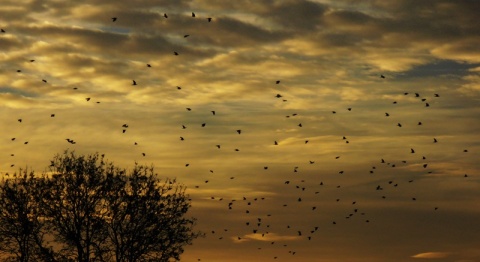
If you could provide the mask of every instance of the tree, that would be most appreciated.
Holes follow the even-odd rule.
[[[121,262],[146,261],[151,258],[157,261],[168,261],[171,257],[179,261],[179,256],[183,251],[183,246],[200,234],[191,232],[195,220],[184,217],[190,206],[188,199],[185,195],[185,188],[181,186],[175,186],[176,180],[167,180],[162,183],[157,180],[152,168],[136,166],[129,176],[117,175],[112,177],[110,187],[115,190],[109,190],[110,194],[106,197],[108,210],[107,223],[109,238],[115,252],[115,261]]]
[[[39,260],[47,260],[54,261],[52,250],[44,246],[45,225],[39,215],[39,208],[35,196],[37,182],[33,172],[23,171],[21,169],[19,175],[14,174],[12,179],[3,180],[0,186],[0,252],[7,253],[10,260],[23,262]]]
[[[137,165],[129,172],[104,161],[104,155],[95,154],[86,156],[65,151],[63,155],[56,155],[51,162],[50,171],[37,178],[32,173],[28,178],[25,174],[21,179],[7,179],[0,188],[0,195],[4,201],[0,201],[0,222],[7,221],[0,226],[0,247],[7,246],[1,250],[17,256],[16,261],[77,261],[81,262],[102,261],[132,262],[141,261],[163,261],[178,260],[186,245],[203,234],[192,231],[196,219],[185,217],[190,205],[190,201],[185,193],[185,187],[170,179],[160,180],[151,167]],[[54,240],[52,247],[46,248],[45,234]]]

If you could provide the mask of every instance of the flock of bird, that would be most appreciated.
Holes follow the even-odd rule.
[[[276,225],[275,213],[262,213],[258,211],[271,204],[268,200],[276,197],[262,196],[245,196],[238,199],[228,199],[222,196],[210,196],[211,201],[220,201],[224,212],[237,212],[238,216],[244,216],[248,219],[241,225],[233,226],[244,228],[234,236],[229,228],[216,228],[209,230],[206,235],[208,239],[214,239],[241,242],[252,236],[268,239],[270,235],[275,235],[275,230],[285,230],[298,241],[315,241],[316,237],[324,227],[330,226],[339,227],[346,220],[356,219],[366,223],[373,223],[375,219],[363,208],[361,199],[343,199],[339,197],[332,198],[332,202],[344,202],[348,204],[342,217],[333,217],[325,224],[304,225],[296,224]],[[338,189],[342,187],[341,183],[331,184],[321,180],[311,182],[311,177],[309,182],[295,174],[301,172],[301,164],[291,167],[292,179],[272,181],[282,191],[296,194],[296,197],[287,200],[279,206],[287,212],[292,212],[292,210],[287,211],[288,207],[294,208],[293,212],[300,208],[299,204],[307,202],[301,208],[310,209],[311,212],[317,212],[321,207],[321,202],[316,203],[316,196],[322,195],[323,188],[334,188]],[[395,188],[401,187],[414,182],[414,179],[402,180],[403,179],[393,180],[388,179],[371,188],[371,192],[380,192],[375,196],[386,201]],[[372,163],[372,167],[365,173],[374,174],[382,168],[388,167],[393,168],[399,165],[407,165],[407,160],[396,160],[388,161],[379,156],[377,161]],[[290,247],[287,241],[277,240],[265,241],[268,245],[279,246],[285,249],[284,254],[293,256],[298,253],[295,249]],[[418,93],[414,93],[414,98],[418,99],[418,103],[424,103],[424,110],[430,110],[431,105],[430,99],[440,99],[440,95],[436,93],[428,97],[422,96]],[[428,170],[429,164],[425,155],[419,155],[415,161],[420,163],[427,173],[432,172]],[[278,98],[283,103],[289,103],[288,95],[278,93],[271,96],[273,101]],[[199,184],[193,185],[198,192],[207,187],[213,177],[202,180],[204,185]],[[339,135],[338,139],[339,143],[350,144],[351,140],[345,135]],[[119,127],[120,132],[127,136],[130,125],[126,123]],[[248,131],[246,127],[238,129],[232,129],[231,132],[241,136]],[[303,128],[305,123],[299,122],[291,124],[290,128]],[[188,143],[187,135],[181,134],[178,139],[182,143]],[[63,138],[68,144],[75,145],[78,143],[72,138]],[[405,153],[418,154],[415,148],[406,148]],[[186,130],[190,123],[179,123],[179,129]],[[222,145],[217,143],[210,145],[218,150],[225,150]],[[290,119],[294,119],[300,115],[293,112],[291,115],[281,116]],[[282,143],[277,140],[273,140],[270,145],[281,147]],[[394,113],[384,112],[384,118],[393,118]],[[309,165],[316,165],[316,160],[308,160],[303,163]],[[435,137],[431,137],[431,143],[436,144],[442,142]],[[218,110],[212,110],[208,113],[213,117],[217,117]],[[400,128],[412,128],[399,122],[395,125]],[[272,168],[268,165],[263,165],[263,172],[268,172]],[[116,24],[122,17],[112,17],[111,22]],[[416,196],[411,194],[410,201],[422,201]],[[136,88],[142,84],[132,79],[132,85]],[[272,81],[271,85],[282,85],[282,80]],[[338,170],[338,176],[346,176],[345,170]],[[202,122],[200,128],[209,128],[210,124]],[[335,161],[341,159],[342,155],[335,155],[331,160]],[[387,77],[382,74],[378,76],[382,81],[386,81]],[[46,85],[50,82],[46,79],[38,79]],[[17,118],[18,124],[23,124],[24,118]],[[417,119],[417,126],[423,125],[422,119]],[[430,210],[437,211],[439,206],[433,205]],[[304,139],[304,144],[312,143],[311,139]],[[357,109],[348,106],[347,113]],[[141,152],[141,157],[146,157],[148,152]],[[151,68],[152,64],[146,62],[146,68]],[[9,137],[12,142],[17,141],[16,137]],[[212,22],[212,17],[206,17],[207,22]],[[85,97],[86,102],[90,102],[93,98]],[[338,110],[332,110],[331,114],[337,115]],[[173,55],[178,56],[179,52],[172,50]],[[284,255],[280,254],[272,258],[277,259]],[[187,107],[186,111],[191,112],[193,108]],[[190,17],[195,18],[196,14],[192,12]],[[34,63],[36,59],[30,59],[29,63]],[[22,73],[22,69],[15,69],[18,73]],[[164,13],[163,18],[168,19],[168,15]],[[1,33],[5,34],[7,30],[1,29]],[[52,113],[49,117],[53,118],[57,115]],[[234,151],[239,152],[240,148],[235,147]],[[397,105],[397,101],[392,101],[393,106]],[[208,172],[214,173],[213,166]],[[404,92],[403,95],[408,96],[410,92]],[[257,249],[261,249],[265,246],[259,245]],[[190,163],[186,163],[184,167],[189,167]],[[234,175],[228,178],[234,180]],[[178,91],[183,87],[177,86]],[[183,36],[190,37],[190,33]],[[139,145],[136,140],[134,146]],[[28,145],[28,140],[23,142]],[[464,153],[469,152],[465,148]],[[11,167],[16,166],[12,162]],[[466,173],[463,177],[469,177]],[[195,198],[192,204],[195,206]],[[421,112],[417,115],[421,117]]]

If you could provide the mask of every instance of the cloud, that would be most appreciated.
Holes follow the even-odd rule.
[[[268,233],[262,234],[258,233],[254,233],[252,234],[247,234],[242,237],[238,238],[231,238],[236,242],[257,241],[271,242],[276,241],[294,241],[299,240],[302,238],[299,236],[284,235],[280,235],[273,233]]]
[[[420,258],[431,259],[444,258],[449,256],[451,254],[447,252],[427,252],[425,253],[420,253],[412,256],[412,258]]]

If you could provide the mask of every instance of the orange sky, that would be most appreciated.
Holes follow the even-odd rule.
[[[192,201],[191,215],[198,219],[197,229],[208,233],[205,238],[195,240],[182,256],[183,261],[456,261],[480,261],[480,186],[479,171],[480,61],[478,13],[480,1],[455,1],[299,0],[215,1],[211,0],[55,1],[3,0],[0,10],[0,48],[0,147],[0,176],[26,167],[42,174],[54,155],[70,148],[80,154],[101,153],[120,167],[131,168],[135,162],[154,166],[160,176],[174,178],[187,185]]]

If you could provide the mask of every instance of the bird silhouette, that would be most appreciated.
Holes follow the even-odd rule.
[[[132,85],[137,85],[136,81],[134,80],[132,80]]]
[[[191,14],[192,17],[196,17],[195,13],[193,11]]]
[[[113,17],[111,18],[113,23],[114,22],[117,20],[117,17]]]

